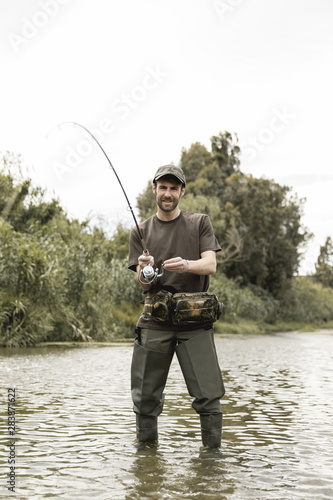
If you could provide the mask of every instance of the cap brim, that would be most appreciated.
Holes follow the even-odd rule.
[[[153,182],[158,180],[163,177],[170,176],[174,177],[175,178],[180,182],[185,185],[185,181],[176,175],[175,174],[167,173],[166,174],[162,174],[154,177]]]

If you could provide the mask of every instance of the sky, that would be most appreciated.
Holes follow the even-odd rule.
[[[332,92],[333,84],[333,2],[329,0],[14,0],[0,3],[1,66],[2,70],[0,101],[0,151],[21,154],[27,176],[46,190],[46,196],[58,198],[70,216],[83,220],[89,216],[96,225],[103,219],[110,231],[119,223],[134,225],[125,198],[107,161],[100,149],[83,129],[68,122],[77,122],[90,130],[104,148],[119,176],[135,211],[137,197],[145,188],[159,166],[172,162],[179,163],[182,149],[198,141],[210,150],[210,137],[226,131],[237,135],[242,150],[241,170],[256,177],[264,177],[291,187],[291,193],[305,200],[302,223],[313,236],[307,247],[300,269],[300,273],[312,273],[321,247],[328,236],[333,237],[333,213],[332,200],[333,178],[331,147],[333,106]]]

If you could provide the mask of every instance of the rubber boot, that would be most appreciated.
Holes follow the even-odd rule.
[[[157,416],[163,411],[164,397],[163,393],[173,355],[173,352],[167,353],[145,349],[136,339],[134,346],[131,370],[131,389],[133,404],[133,409],[137,416],[137,435],[140,442],[146,441],[157,440]]]
[[[203,446],[210,448],[217,448],[221,446],[222,428],[222,413],[218,414],[200,415],[201,429],[201,433]]]
[[[141,415],[136,415],[136,432],[137,438],[140,443],[151,443],[156,442],[158,438],[157,421],[157,417],[152,417]]]
[[[190,395],[195,398],[192,404],[193,408],[200,414],[221,414],[220,403],[220,398],[222,398],[225,392],[220,368],[218,362],[212,330],[208,330],[192,338],[177,345],[176,352],[183,375]]]

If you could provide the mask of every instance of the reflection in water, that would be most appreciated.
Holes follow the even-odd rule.
[[[147,447],[137,451],[136,456],[130,471],[136,480],[125,496],[126,499],[159,498],[194,498],[203,499],[210,498],[221,499],[221,492],[228,493],[233,491],[230,481],[226,478],[227,470],[225,466],[222,452],[218,450],[191,450],[184,453],[184,448],[176,453],[171,449],[162,448],[159,444],[155,449]]]
[[[6,398],[7,387],[16,387],[18,393],[17,408],[17,498],[88,498],[95,496],[100,499],[254,499],[333,499],[332,461],[333,335],[331,331],[314,334],[291,333],[265,336],[223,336],[215,338],[227,392],[222,402],[224,416],[223,443],[221,450],[202,450],[199,418],[193,410],[177,361],[173,361],[167,386],[165,408],[159,420],[159,444],[155,446],[139,446],[135,441],[135,422],[130,395],[129,371],[132,346],[66,348],[62,347],[0,350],[2,401]],[[4,480],[0,478],[0,497],[10,496]],[[1,433],[0,446],[6,450],[8,436]],[[6,408],[2,405],[0,418],[6,418]]]

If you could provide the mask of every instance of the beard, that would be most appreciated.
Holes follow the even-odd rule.
[[[179,200],[168,200],[171,204],[167,207],[163,206],[163,201],[165,204],[166,200],[158,199],[157,200],[157,204],[160,209],[164,212],[171,212],[176,209],[179,203]]]

